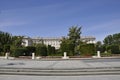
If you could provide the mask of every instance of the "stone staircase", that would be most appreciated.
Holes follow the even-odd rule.
[[[51,69],[53,68],[49,69],[51,68],[47,69],[35,68],[10,68],[0,67],[0,74],[3,75],[27,75],[42,76],[74,76],[89,75],[120,75],[120,67],[105,67],[103,68],[104,67],[94,68],[86,68],[72,69]]]

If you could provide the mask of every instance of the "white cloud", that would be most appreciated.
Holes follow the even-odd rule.
[[[0,22],[0,28],[10,27],[15,26],[23,25],[27,23],[23,22],[17,21],[3,21],[5,22]]]
[[[118,20],[115,20],[103,23],[89,27],[87,27],[88,29],[86,30],[90,31],[94,31],[107,30],[112,30],[110,29],[118,30],[116,29],[120,28],[119,26],[120,24],[120,19],[116,19]]]
[[[105,23],[101,23],[101,24],[88,27],[84,30],[87,34],[88,35],[92,35],[96,37],[96,40],[100,40],[101,41],[108,35],[109,35],[120,32],[120,19],[115,19],[117,20],[113,20]]]

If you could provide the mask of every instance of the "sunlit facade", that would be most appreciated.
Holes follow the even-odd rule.
[[[42,43],[46,45],[50,45],[56,48],[57,49],[61,48],[60,47],[61,42],[62,38],[63,37],[38,37],[32,38],[28,37],[24,37],[23,40],[23,44],[22,45],[26,46],[30,46],[35,43],[36,44]],[[95,39],[97,38],[90,36],[82,36],[81,39],[81,41],[85,42],[89,44],[90,43],[95,43]]]

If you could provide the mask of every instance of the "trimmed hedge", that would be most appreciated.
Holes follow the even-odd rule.
[[[94,55],[95,51],[95,45],[93,44],[83,44],[85,45],[81,45],[80,48],[80,55],[85,56],[90,56]]]
[[[120,50],[118,45],[112,45],[111,48],[111,53],[114,54],[120,54]]]
[[[24,48],[17,48],[17,50],[16,48],[12,54],[12,56],[17,57],[22,56],[26,55],[25,54],[26,49]]]

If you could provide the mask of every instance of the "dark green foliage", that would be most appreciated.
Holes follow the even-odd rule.
[[[65,52],[69,51],[68,50],[68,44],[67,46],[68,39],[64,38],[62,40],[62,44],[61,42],[60,47],[62,53]]]
[[[68,40],[69,40],[68,46],[70,51],[71,49],[70,53],[72,53],[74,55],[78,54],[77,53],[77,48],[79,44],[80,46],[80,39],[81,35],[80,37],[81,33],[81,27],[75,26],[71,26],[73,27],[69,28],[68,38],[69,36]]]
[[[104,41],[103,41],[105,45],[114,45],[112,44],[116,45],[120,45],[120,33],[115,33],[117,34],[109,35],[106,37],[105,37]]]
[[[109,35],[106,37],[105,36],[104,42],[103,40],[105,47],[106,45],[106,51],[111,53],[114,54],[120,54],[120,33],[115,33],[117,34]]]
[[[10,45],[6,45],[8,44],[4,45],[4,53],[9,52],[10,52]]]
[[[79,38],[80,40],[81,28],[82,27],[75,26],[71,26],[73,27],[69,28],[69,34],[68,35],[70,40],[73,40],[75,43]]]
[[[22,43],[23,36],[13,36],[12,41],[12,45],[16,47],[17,48],[19,48],[23,46],[21,45]]]
[[[96,52],[99,51],[102,53],[104,53],[106,49],[106,46],[101,43],[103,42],[99,41],[96,43]]]
[[[3,50],[2,46],[1,48],[0,46],[0,55]]]
[[[73,42],[71,40],[64,38],[62,41],[61,45],[61,49],[60,47],[62,53],[67,52],[68,56],[73,56],[74,54],[74,50],[75,46]]]
[[[47,56],[47,50],[46,46],[41,46],[40,51],[41,56]]]
[[[6,32],[4,32],[0,31],[0,52],[5,52],[3,51],[7,52],[4,50],[7,50],[3,48],[7,48],[8,51],[8,46],[4,46],[7,45],[11,45],[12,43],[12,35]]]
[[[51,55],[52,53],[52,49],[51,45],[48,45],[47,49],[48,55]]]
[[[36,49],[36,55],[39,56],[47,56],[47,47],[43,44],[37,44]]]
[[[5,44],[11,44],[12,40],[12,37],[9,33],[0,31],[0,44],[1,46]]]
[[[101,46],[99,51],[102,53],[104,53],[106,50],[106,46],[103,45]]]
[[[104,40],[105,41],[103,41],[105,45],[112,45],[113,43],[113,39],[112,35],[108,35]]]
[[[56,52],[55,47],[52,47],[52,53],[53,55],[57,53]]]
[[[111,48],[111,53],[114,54],[120,54],[120,50],[118,45],[112,45]]]
[[[60,49],[63,55],[64,51],[65,53],[66,51],[69,56],[73,56],[77,54],[78,49],[77,48],[80,44],[80,39],[81,31],[81,27],[75,26],[71,26],[73,27],[69,28],[68,38],[63,38],[62,41],[61,45],[59,46],[61,46]]]
[[[12,54],[12,56],[17,57],[26,55],[25,54],[26,49],[24,48],[16,48]]]
[[[31,56],[33,52],[37,51],[36,50],[36,47],[32,46],[27,46],[26,49],[25,55],[27,56]]]
[[[47,50],[48,55],[51,56],[52,54],[52,56],[56,54],[56,52],[55,47],[53,47],[50,45],[48,45]]]
[[[84,44],[80,46],[80,55],[81,55],[84,56],[82,55],[86,56],[90,56],[94,54],[95,52],[95,45],[93,44]]]

